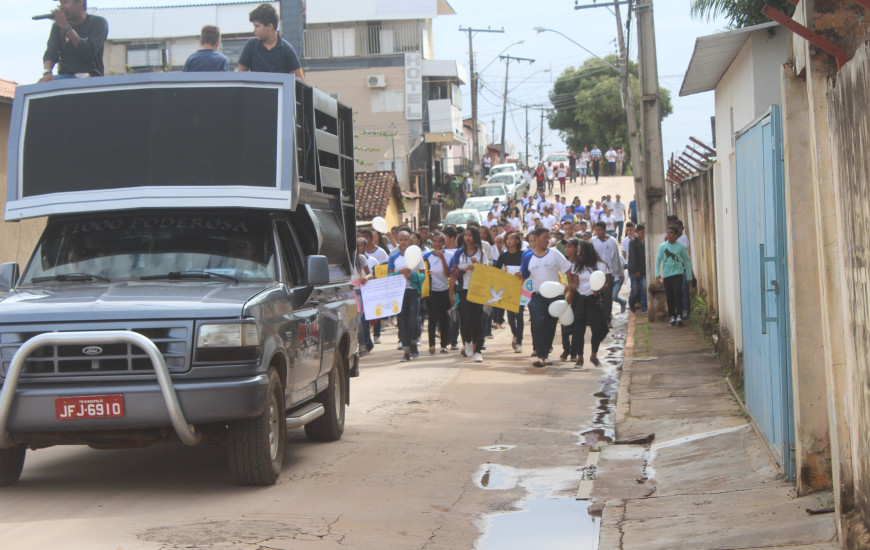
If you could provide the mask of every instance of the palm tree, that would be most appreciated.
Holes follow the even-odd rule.
[[[789,16],[794,13],[794,6],[786,0],[690,0],[691,7],[690,14],[697,19],[703,19],[710,20],[718,16],[724,17],[728,22],[728,26],[733,29],[769,22],[768,18],[760,12],[766,3]]]

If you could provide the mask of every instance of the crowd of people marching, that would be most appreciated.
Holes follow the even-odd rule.
[[[428,322],[428,354],[458,352],[480,363],[493,330],[506,325],[511,329],[513,351],[523,353],[526,305],[517,312],[488,307],[466,299],[472,274],[477,265],[493,266],[531,283],[531,297],[527,304],[534,367],[550,366],[559,319],[550,314],[550,304],[564,298],[572,312],[573,324],[562,324],[560,361],[572,361],[575,367],[582,367],[587,359],[584,342],[587,328],[592,332],[588,361],[598,367],[598,348],[612,326],[612,313],[615,301],[623,313],[627,308],[647,313],[645,227],[637,223],[633,200],[628,209],[619,195],[583,204],[577,196],[569,202],[563,194],[549,200],[540,187],[533,198],[525,193],[521,200],[502,205],[497,198],[482,225],[470,220],[464,228],[451,225],[433,231],[423,226],[416,232],[407,227],[395,227],[383,235],[372,229],[359,230],[355,277],[361,286],[375,277],[376,265],[387,264],[387,276],[402,276],[406,279],[401,311],[395,318],[368,321],[361,315],[359,342],[362,356],[381,343],[381,327],[388,323],[397,325],[402,362],[419,357],[424,325]],[[657,252],[655,276],[662,275],[667,294],[670,325],[681,325],[688,314],[688,281],[693,280],[688,254],[689,243],[680,221],[670,217],[666,239]],[[404,252],[413,244],[425,251],[419,265],[407,265]],[[549,298],[539,291],[549,281],[565,284],[565,294]],[[595,291],[589,279],[596,270],[606,274],[606,285]],[[628,301],[618,296],[627,276],[631,287]],[[423,286],[428,276],[428,297],[421,298]]]

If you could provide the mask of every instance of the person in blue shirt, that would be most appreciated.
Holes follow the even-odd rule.
[[[249,19],[254,27],[255,38],[250,39],[246,44],[240,57],[238,71],[243,72],[248,71],[282,73],[292,74],[304,81],[304,75],[297,55],[293,47],[278,34],[278,18],[277,11],[269,4],[262,4],[249,13]]]
[[[638,217],[636,200],[634,199],[629,202],[629,216],[631,221],[636,224],[638,223]]]
[[[224,72],[228,71],[228,63],[225,55],[217,51],[220,41],[221,34],[219,28],[214,25],[206,25],[201,28],[200,41],[201,49],[189,56],[183,68],[183,72]]]

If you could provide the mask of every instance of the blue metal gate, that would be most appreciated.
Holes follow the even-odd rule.
[[[790,363],[787,256],[781,111],[779,105],[773,105],[768,113],[739,133],[736,142],[736,167],[739,261],[744,376],[746,405],[752,418],[766,438],[767,445],[789,479],[795,477],[793,404]]]

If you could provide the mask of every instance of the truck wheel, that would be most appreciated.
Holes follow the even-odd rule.
[[[345,421],[346,388],[345,384],[346,376],[343,363],[340,355],[336,354],[332,369],[329,374],[329,382],[328,387],[322,394],[321,401],[325,409],[325,414],[305,425],[306,436],[312,441],[335,441],[340,439],[343,433]]]
[[[286,412],[284,402],[284,393],[277,372],[273,369],[269,370],[269,389],[264,411],[258,417],[236,421],[228,425],[228,439],[229,461],[232,475],[235,482],[240,485],[270,485],[275,483],[281,471],[283,460],[286,431]]]
[[[0,486],[7,486],[15,484],[19,479],[22,471],[27,447],[18,445],[10,448],[0,449]]]

